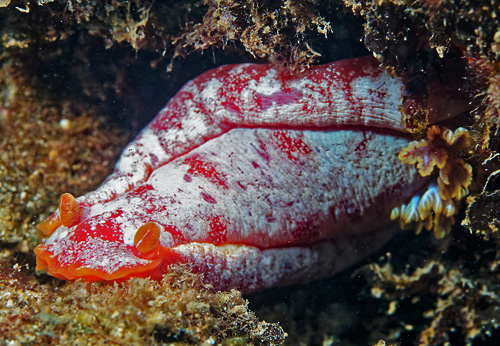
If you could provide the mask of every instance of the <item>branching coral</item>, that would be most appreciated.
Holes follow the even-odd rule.
[[[457,203],[468,194],[468,188],[472,181],[472,166],[457,155],[470,144],[471,136],[465,128],[459,128],[454,131],[433,124],[428,130],[426,138],[409,143],[399,154],[399,159],[405,164],[415,164],[420,175],[428,176],[438,171],[437,183],[432,185],[420,196],[416,196],[407,204],[403,204],[394,208],[391,214],[391,220],[399,219],[402,227],[406,224],[413,222],[417,223],[417,233],[424,227],[428,230],[433,229],[437,238],[442,238],[450,229],[454,221],[453,217],[457,212]]]

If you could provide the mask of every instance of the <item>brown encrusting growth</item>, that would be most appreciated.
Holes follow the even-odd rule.
[[[4,16],[0,26],[0,42],[5,50],[4,56],[13,56],[24,64],[37,88],[46,89],[68,99],[84,99],[90,103],[104,106],[119,119],[127,118],[127,126],[138,132],[147,122],[184,83],[212,67],[220,64],[247,61],[269,62],[294,70],[302,70],[320,59],[324,62],[366,53],[357,39],[361,27],[336,4],[319,5],[313,1],[285,0],[274,2],[218,0],[167,2],[145,0],[86,2],[78,2],[61,0],[33,2],[22,0],[0,2],[0,14]],[[321,42],[324,52],[317,50]]]
[[[462,232],[458,237],[461,241],[468,242],[469,249],[464,248],[464,244],[452,243],[445,247],[443,256],[432,256],[414,267],[409,265],[402,271],[394,269],[393,260],[389,257],[377,263],[370,264],[367,274],[373,297],[385,301],[386,309],[385,326],[393,325],[392,330],[388,333],[394,335],[406,331],[411,331],[418,345],[446,345],[455,340],[452,344],[469,345],[482,339],[488,344],[489,337],[499,326],[498,319],[500,315],[500,296],[498,291],[500,276],[498,270],[500,263],[500,251],[493,244],[484,242]],[[480,258],[466,252],[482,248],[489,253],[488,258]],[[415,321],[422,319],[427,322],[414,325]],[[400,321],[396,325],[393,321]]]
[[[94,188],[110,171],[121,148],[144,126],[184,82],[216,65],[253,60],[272,63],[297,71],[311,64],[367,54],[359,48],[359,39],[393,74],[405,74],[409,102],[404,105],[407,126],[419,139],[424,137],[429,124],[423,109],[431,103],[433,90],[424,89],[429,82],[455,76],[465,80],[463,91],[471,96],[473,112],[445,125],[452,129],[466,126],[472,138],[459,163],[463,168],[472,163],[472,180],[466,208],[458,207],[451,235],[438,242],[428,234],[402,235],[385,250],[393,254],[367,261],[359,270],[351,270],[320,283],[261,293],[264,307],[258,311],[269,320],[280,321],[289,334],[287,344],[358,345],[362,344],[393,345],[487,345],[498,342],[500,314],[499,172],[500,74],[500,14],[495,1],[452,0],[344,0],[325,2],[310,0],[257,1],[251,0],[128,1],[0,0],[0,189],[0,345],[93,344],[214,344],[233,345],[280,344],[284,334],[279,326],[257,321],[238,292],[215,292],[190,274],[176,271],[159,283],[138,278],[115,286],[51,281],[40,283],[35,279],[32,249],[38,239],[34,225],[53,211],[62,192],[70,192],[77,196]],[[19,269],[27,261],[30,270]]]
[[[248,310],[247,303],[238,291],[218,292],[200,282],[200,278],[181,267],[172,270],[159,282],[143,279],[132,279],[126,282],[113,285],[89,284],[82,282],[73,282],[57,287],[39,284],[30,276],[26,276],[21,267],[10,269],[3,263],[0,269],[0,310],[0,345],[50,345],[73,345],[77,344],[94,345],[184,345],[188,344],[209,345],[219,344],[230,345],[278,345],[282,343],[286,335],[278,324],[268,323],[258,320],[253,312]]]
[[[111,171],[120,149],[119,145],[125,145],[127,138],[119,129],[106,122],[106,117],[99,115],[98,108],[64,100],[55,99],[48,93],[33,89],[21,66],[12,60],[4,60],[0,75],[0,134],[0,243],[15,244],[26,240],[32,248],[36,243],[37,236],[33,226],[45,218],[49,209],[56,204],[58,196],[66,190],[79,195],[97,186]]]
[[[499,124],[500,104],[500,42],[499,7],[493,2],[485,0],[479,1],[463,0],[455,1],[447,0],[441,1],[423,0],[411,1],[403,0],[369,1],[343,0],[345,5],[365,20],[364,26],[365,32],[363,39],[366,47],[390,69],[398,74],[405,73],[415,79],[425,80],[437,69],[438,73],[442,72],[443,61],[450,55],[461,58],[469,73],[471,88],[476,107],[475,120],[482,133],[482,149],[487,150],[489,141]]]
[[[284,0],[272,2],[265,2],[249,0],[213,0],[172,2],[166,3],[147,0],[90,2],[54,1],[38,1],[38,6],[26,1],[6,1],[0,6],[21,9],[16,17],[34,19],[38,29],[43,29],[44,41],[69,40],[76,30],[86,29],[90,35],[98,37],[110,48],[116,44],[126,43],[136,51],[143,50],[154,52],[170,59],[206,49],[210,47],[224,48],[241,44],[243,49],[255,57],[267,59],[278,64],[289,64],[295,68],[303,68],[313,62],[320,54],[313,49],[308,41],[317,34],[326,37],[332,30],[330,24],[319,12],[320,8],[314,1]],[[20,22],[17,28],[25,29],[20,34],[11,29],[3,39],[5,47],[27,48],[36,43],[40,33]],[[37,21],[31,13],[41,14],[46,11],[42,6],[47,6],[55,17],[47,22]],[[58,20],[69,26],[72,30],[51,26]]]
[[[498,161],[488,169],[492,172],[487,179],[482,192],[468,198],[468,205],[462,225],[469,228],[470,232],[482,237],[486,240],[493,240],[497,243],[500,239],[500,165]],[[482,164],[487,166],[489,159]]]
[[[333,32],[330,23],[318,14],[318,7],[314,2],[293,0],[287,1],[268,2],[267,6],[258,1],[220,1],[204,0],[203,4],[208,7],[208,11],[205,15],[202,22],[194,25],[190,30],[186,30],[175,42],[185,42],[183,46],[193,46],[195,50],[204,50],[211,46],[219,46],[221,42],[225,45],[230,42],[241,42],[247,52],[256,58],[266,59],[277,65],[286,65],[293,70],[302,70],[313,63],[321,54],[313,50],[309,42],[310,37],[314,37],[314,31],[325,37]]]

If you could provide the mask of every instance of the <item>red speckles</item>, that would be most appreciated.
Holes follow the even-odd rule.
[[[370,155],[370,153],[367,149],[368,144],[372,139],[372,135],[369,135],[371,134],[365,132],[363,140],[359,142],[357,146],[355,147],[354,151],[357,155],[357,162],[358,162],[363,159]]]
[[[164,203],[160,203],[155,199],[151,198],[147,198],[149,199],[144,200],[144,203],[142,207],[143,212],[148,215],[157,214],[163,214],[168,215],[168,205],[162,204]]]
[[[163,110],[158,114],[157,119],[159,121],[154,121],[151,125],[152,130],[159,134],[163,133],[168,130],[174,128],[180,130],[182,129],[181,118],[182,113],[185,103],[194,99],[194,95],[187,90],[181,90],[168,104],[168,111]]]
[[[346,60],[338,61],[335,65],[331,67],[333,71],[327,74],[330,75],[335,72],[336,80],[341,80],[346,85],[351,85],[355,79],[362,77],[373,76],[380,74],[381,70],[378,66],[379,63],[375,60],[367,57],[359,58]]]
[[[138,187],[138,188],[134,190],[133,194],[136,196],[141,196],[139,197],[146,196],[147,196],[148,192],[154,190],[154,188],[149,184],[145,184]]]
[[[315,221],[320,219],[320,215],[314,215],[308,220],[304,220],[298,221],[295,227],[291,231],[294,238],[299,242],[307,242],[320,236],[320,231],[319,224],[315,223]]]
[[[172,116],[176,114],[177,113],[171,112],[166,114],[161,112],[159,116],[161,116],[166,119],[163,121],[156,121],[151,124],[151,128],[155,133],[160,134],[170,129],[174,128],[180,130],[182,129],[182,125],[178,117]]]
[[[211,204],[216,204],[217,202],[217,200],[216,200],[210,195],[204,192],[201,192],[201,195],[203,199],[207,202]]]
[[[277,140],[277,145],[281,152],[285,154],[290,160],[297,161],[301,156],[310,154],[312,151],[310,147],[299,137],[293,137],[289,132],[283,131],[274,131],[273,135]]]
[[[242,108],[247,108],[245,107],[249,100],[242,100],[241,95],[243,91],[248,85],[250,81],[254,81],[258,82],[268,72],[269,68],[264,65],[253,65],[241,66],[242,70],[238,75],[233,74],[229,75],[226,72],[235,66],[227,65],[227,67],[220,68],[216,71],[218,72],[214,77],[219,80],[224,87],[218,90],[216,97],[222,100],[221,105],[227,110],[231,112],[235,112],[243,116],[244,114]],[[251,101],[256,108],[262,109],[261,103],[258,96],[255,94]]]
[[[384,92],[378,89],[372,89],[368,91],[370,95],[371,95],[373,99],[376,99],[383,100],[387,98],[387,94]]]
[[[221,104],[224,108],[230,111],[242,114],[243,113],[236,103],[236,102],[235,98],[228,95],[226,95],[225,100]]]
[[[171,234],[174,240],[175,245],[176,244],[180,244],[188,242],[187,241],[183,234],[181,230],[179,230],[176,226],[172,225],[163,225],[165,231]]]
[[[226,183],[225,174],[218,172],[212,163],[203,161],[196,156],[192,156],[185,159],[183,163],[189,165],[188,173],[195,175],[202,176],[207,178],[213,183],[223,187],[228,188]],[[186,177],[183,178],[186,180]]]
[[[218,288],[237,288],[253,290],[284,282],[303,281],[310,269],[313,276],[340,267],[365,253],[364,248],[352,249],[350,243],[338,240],[351,230],[356,237],[383,222],[385,208],[395,205],[394,199],[409,196],[413,189],[421,190],[423,184],[401,169],[394,176],[391,164],[400,164],[389,141],[381,134],[380,142],[360,135],[357,126],[403,130],[399,108],[401,80],[388,78],[372,57],[314,67],[304,72],[292,75],[267,65],[227,65],[208,72],[185,85],[153,121],[124,152],[113,174],[99,190],[78,200],[67,199],[59,212],[37,228],[45,235],[55,233],[36,249],[38,270],[46,269],[49,274],[65,279],[106,280],[122,280],[132,276],[148,276],[159,278],[172,262],[190,263]],[[76,209],[78,205],[85,207],[80,218]],[[379,198],[379,188],[383,188],[384,198]],[[399,191],[405,183],[410,191]],[[372,154],[366,163],[360,159]]]
[[[219,244],[227,242],[227,221],[221,216],[217,215],[213,215],[208,218],[209,230],[208,235],[209,241],[214,244]]]
[[[111,213],[101,220],[97,221],[94,219],[88,219],[77,225],[69,239],[75,242],[86,242],[90,238],[99,238],[103,240],[112,242],[117,241],[122,241],[123,235],[116,221],[116,218],[122,215],[122,211],[118,210]]]
[[[260,104],[260,109],[265,110],[275,105],[281,106],[298,102],[304,95],[298,90],[292,89],[287,89],[277,92],[270,95],[258,95],[258,104]]]
[[[254,149],[260,157],[261,157],[267,162],[269,162],[270,158],[268,151],[267,153],[266,143],[259,141],[258,145],[250,144]],[[255,168],[259,167],[257,166],[259,165],[254,162],[252,162],[252,166],[253,164]]]

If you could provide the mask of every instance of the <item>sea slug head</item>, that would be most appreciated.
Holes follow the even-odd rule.
[[[40,233],[49,236],[44,243],[35,248],[37,259],[37,271],[46,270],[48,274],[66,280],[72,280],[81,278],[87,281],[120,281],[132,277],[149,277],[160,279],[164,270],[169,264],[181,261],[180,257],[166,246],[162,245],[160,239],[161,235],[169,234],[162,225],[154,222],[144,222],[140,225],[125,225],[130,218],[124,211],[119,209],[108,211],[92,216],[92,212],[79,205],[71,194],[65,194],[61,197],[58,211],[37,227]],[[135,227],[135,231],[131,231],[130,227]]]

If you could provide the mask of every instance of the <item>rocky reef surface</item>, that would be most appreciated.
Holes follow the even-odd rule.
[[[145,1],[0,0],[0,202],[0,345],[91,344],[177,344],[270,345],[283,343],[293,345],[375,345],[420,345],[487,345],[499,342],[500,238],[498,234],[499,196],[500,30],[498,5],[491,1],[451,0],[317,1],[304,0],[260,1]],[[213,66],[244,61],[267,62],[298,72],[309,65],[372,53],[393,75],[405,75],[409,91],[420,89],[430,77],[459,70],[473,110],[453,125],[467,127],[473,139],[461,157],[472,165],[474,177],[467,200],[463,204],[449,235],[437,241],[431,233],[409,231],[396,236],[382,251],[330,279],[305,285],[273,289],[243,298],[239,292],[216,292],[184,268],[172,271],[160,283],[139,278],[115,285],[68,283],[34,273],[33,247],[39,242],[35,226],[55,209],[59,194],[70,191],[76,196],[92,190],[109,174],[123,146],[156,114],[183,83]],[[417,138],[422,138],[428,125],[424,113],[407,113],[407,125]]]

